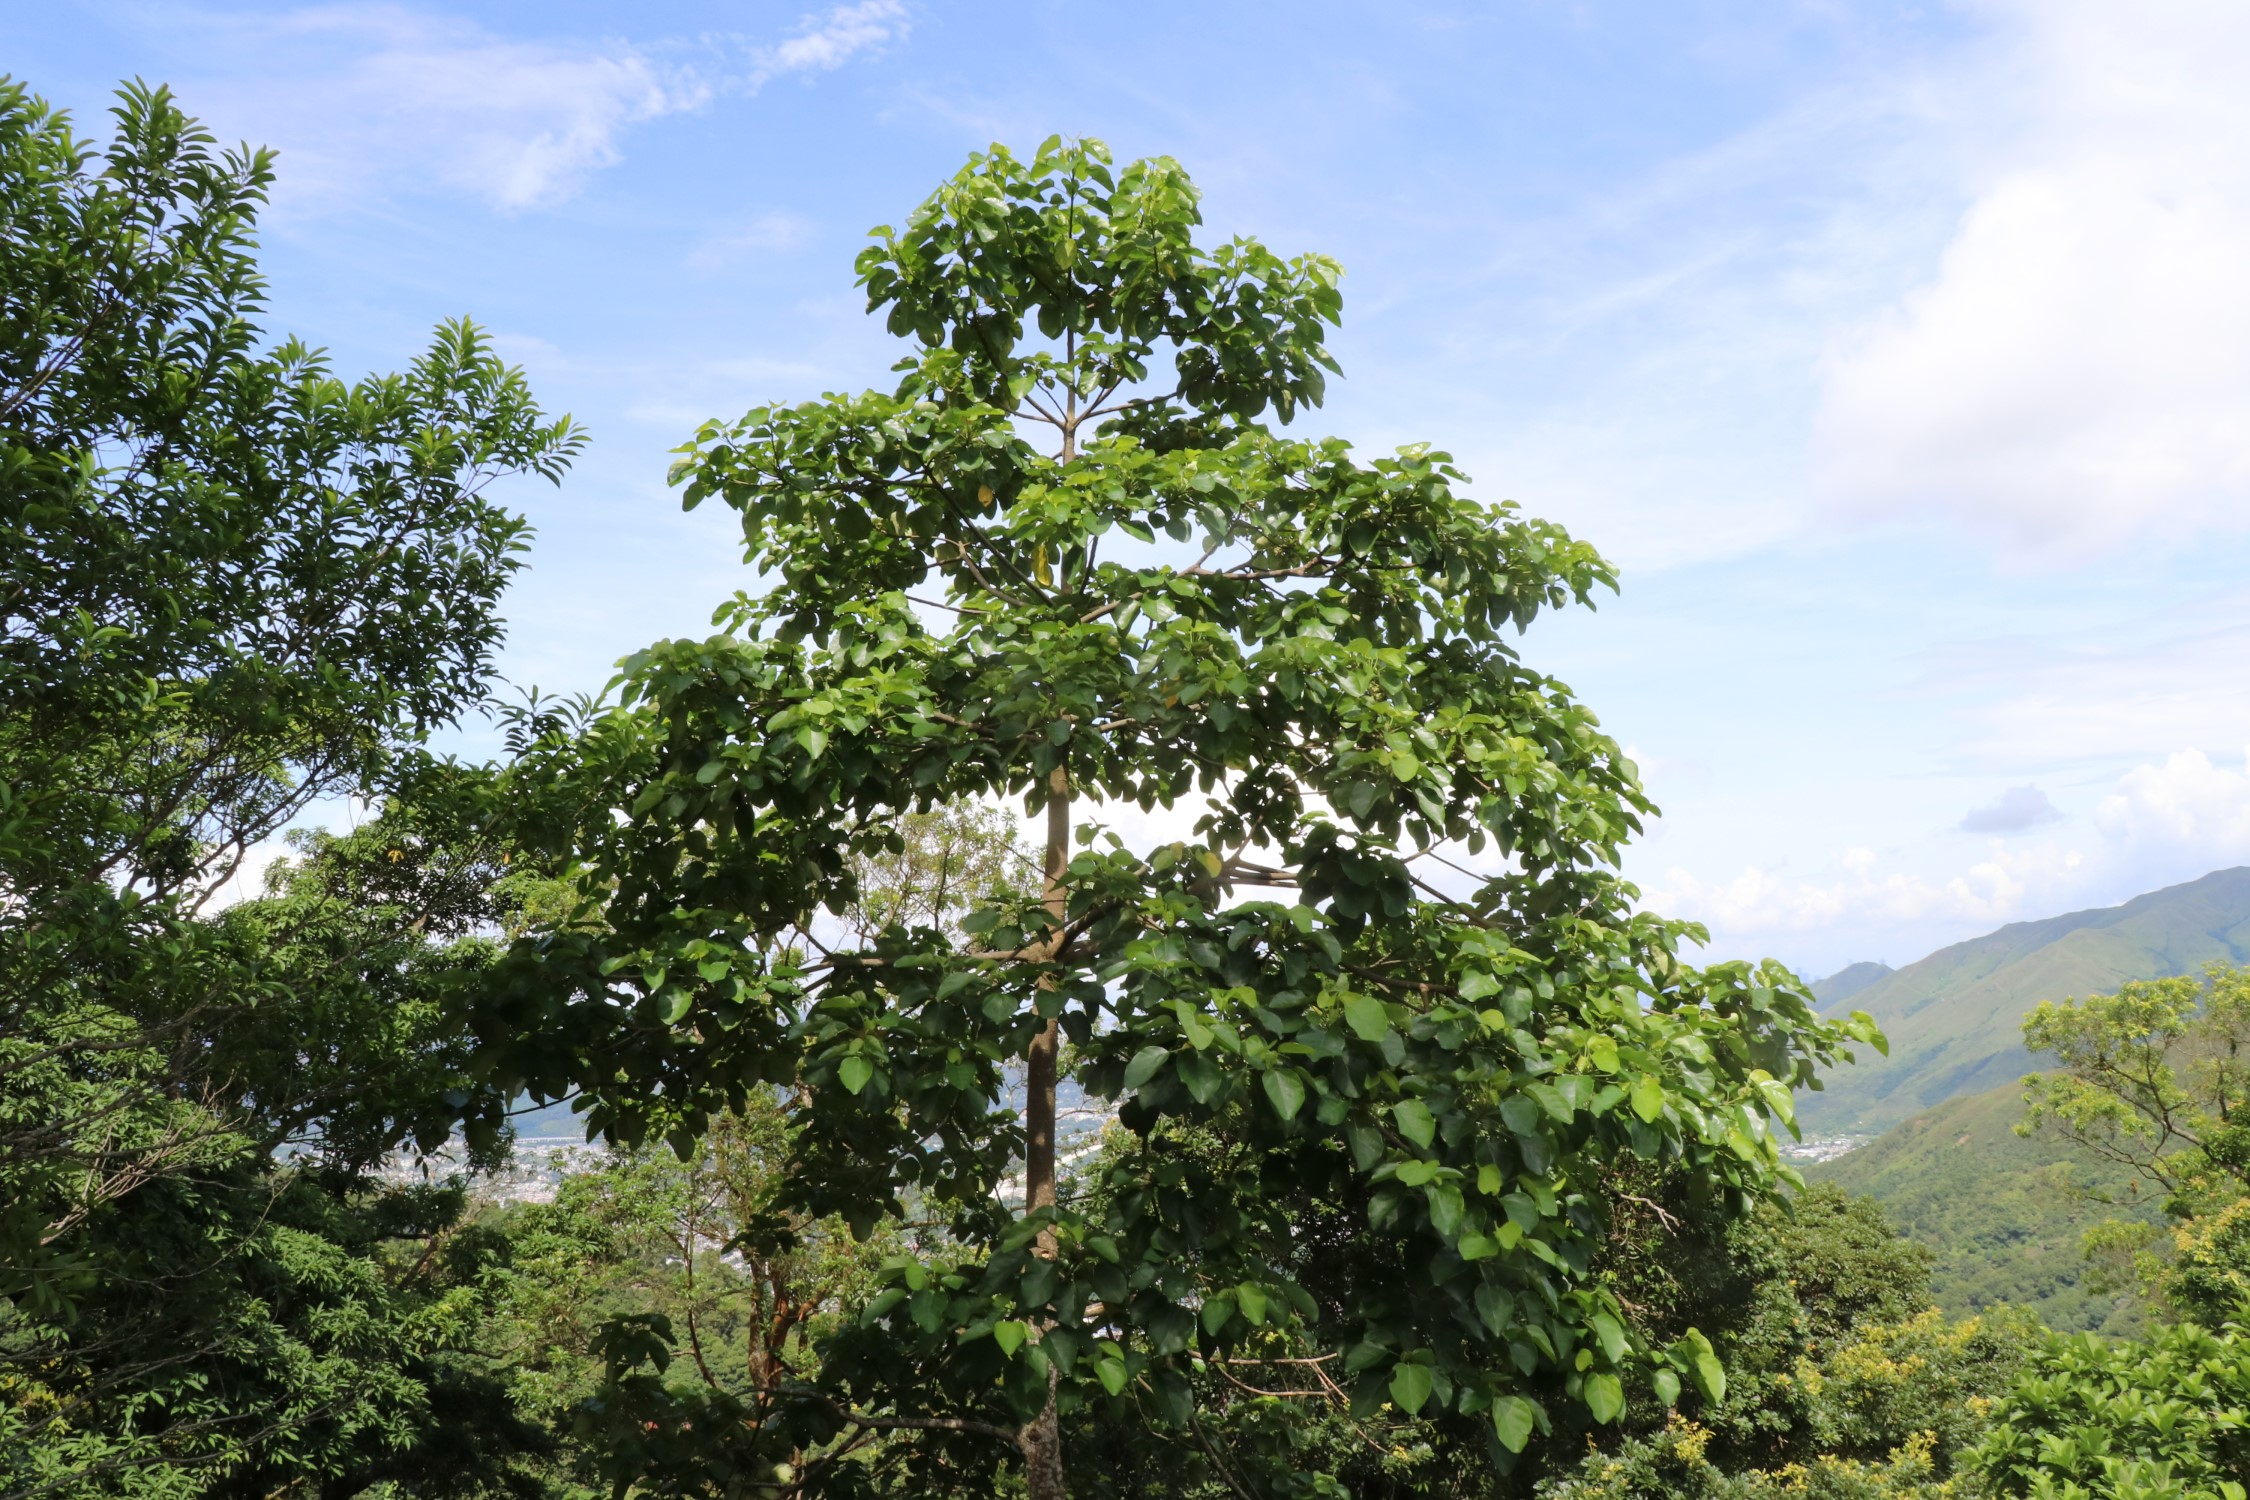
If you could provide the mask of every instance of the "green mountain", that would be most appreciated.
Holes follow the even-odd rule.
[[[1905,1235],[1933,1251],[1933,1292],[1949,1316],[1963,1317],[2004,1301],[2034,1310],[2051,1328],[2131,1332],[2133,1313],[2086,1287],[2081,1237],[2095,1223],[2118,1216],[2156,1221],[2160,1216],[2152,1193],[2137,1187],[2129,1170],[2096,1159],[2045,1131],[2027,1139],[2013,1133],[2023,1114],[2021,1083],[2011,1083],[1982,1093],[1946,1100],[1842,1158],[1805,1169],[1807,1180],[1834,1182],[1852,1193],[1873,1195]]]
[[[1824,1008],[1832,1009],[1895,972],[1885,963],[1863,960],[1812,984],[1811,988],[1815,997]]]
[[[1938,951],[1906,967],[1867,979],[1868,964],[1856,965],[1813,986],[1826,1012],[1865,1011],[1884,1029],[1891,1048],[1887,1060],[1863,1048],[1860,1062],[1827,1075],[1825,1091],[1799,1096],[1798,1114],[1809,1134],[1876,1132],[1955,1096],[1981,1092],[2018,1078],[2033,1066],[2021,1043],[2021,1019],[2038,1001],[2110,992],[2126,980],[2184,974],[2215,960],[2250,958],[2250,868],[2234,868],[2141,896],[2125,904],[2016,924]]]

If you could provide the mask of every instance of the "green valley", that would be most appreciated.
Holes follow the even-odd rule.
[[[2134,1314],[2089,1287],[2081,1245],[2086,1229],[2108,1217],[2159,1218],[2155,1197],[2139,1187],[2129,1170],[2096,1160],[2047,1131],[2019,1137],[2014,1128],[2024,1115],[2022,1086],[2013,1081],[1981,1093],[1954,1098],[1914,1116],[1856,1152],[1806,1170],[1807,1179],[1878,1199],[1896,1227],[1932,1253],[1932,1294],[1948,1314],[1961,1318],[2005,1302],[2035,1312],[2048,1326],[2067,1331],[2133,1332]]]

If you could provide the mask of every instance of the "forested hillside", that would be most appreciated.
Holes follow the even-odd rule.
[[[2123,904],[2005,926],[1986,936],[1953,945],[1861,986],[1830,989],[1836,981],[1865,974],[1860,964],[1814,987],[1829,1015],[1865,1010],[1885,1032],[1891,1045],[1887,1058],[1870,1054],[1827,1077],[1824,1090],[1800,1101],[1799,1116],[1809,1133],[1877,1132],[1947,1100],[2014,1082],[2034,1066],[2022,1042],[2022,1019],[2038,1001],[2108,993],[2124,981],[2191,973],[2216,960],[2238,961],[2250,952],[2250,869],[2234,868],[2141,896]]]
[[[1978,1094],[1956,1098],[1910,1118],[1859,1151],[1806,1170],[1808,1180],[1875,1197],[1904,1235],[1932,1252],[1932,1295],[1947,1313],[1961,1318],[2006,1303],[2028,1309],[2057,1330],[2130,1331],[2139,1318],[2116,1297],[2091,1290],[2081,1241],[2087,1229],[2109,1217],[2131,1217],[2153,1223],[2159,1216],[2155,1195],[2142,1190],[2130,1170],[2097,1160],[2049,1131],[2020,1137],[2014,1129],[2025,1115],[2024,1088],[2015,1081]]]

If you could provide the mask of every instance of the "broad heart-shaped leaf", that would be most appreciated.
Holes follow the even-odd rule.
[[[1390,1023],[1385,1008],[1379,1000],[1367,995],[1354,995],[1345,1001],[1343,1009],[1347,1024],[1360,1039],[1371,1043],[1378,1042],[1390,1031]]]
[[[1301,1076],[1292,1069],[1277,1069],[1265,1071],[1261,1081],[1263,1089],[1275,1112],[1285,1121],[1293,1119],[1302,1107],[1306,1096],[1305,1084]]]
[[[1127,1368],[1121,1359],[1105,1357],[1095,1363],[1095,1373],[1106,1391],[1113,1397],[1121,1395],[1130,1377]]]
[[[1124,1073],[1122,1087],[1128,1092],[1136,1091],[1143,1087],[1161,1071],[1170,1059],[1170,1050],[1162,1046],[1153,1045],[1142,1049],[1132,1058]]]
[[[1521,1454],[1527,1445],[1535,1427],[1539,1409],[1534,1402],[1520,1396],[1507,1395],[1496,1398],[1491,1409],[1495,1432],[1501,1444],[1508,1452]]]
[[[1389,1389],[1393,1403],[1407,1414],[1418,1413],[1429,1398],[1433,1387],[1431,1367],[1423,1364],[1402,1362],[1394,1370]]]
[[[1622,1410],[1624,1403],[1622,1385],[1616,1374],[1597,1373],[1587,1376],[1584,1387],[1585,1401],[1595,1422],[1605,1424],[1612,1422]]]
[[[1392,1107],[1393,1118],[1402,1135],[1418,1147],[1426,1149],[1432,1144],[1436,1124],[1428,1107],[1419,1100],[1408,1099],[1400,1102]]]
[[[855,1054],[844,1058],[838,1068],[838,1079],[848,1091],[855,1095],[861,1092],[870,1080],[874,1070],[872,1062],[863,1055]]]
[[[1021,1320],[1002,1320],[993,1326],[993,1337],[1005,1357],[1012,1358],[1026,1340],[1029,1329]]]
[[[1648,1123],[1654,1123],[1662,1113],[1664,1105],[1664,1091],[1661,1083],[1654,1075],[1644,1074],[1633,1085],[1630,1096],[1631,1107],[1641,1120]]]
[[[1677,1405],[1681,1387],[1679,1375],[1672,1370],[1660,1368],[1652,1376],[1652,1387],[1659,1404],[1669,1410]]]

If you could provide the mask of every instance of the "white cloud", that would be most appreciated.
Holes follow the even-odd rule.
[[[2250,753],[2239,770],[2217,763],[2199,749],[2185,749],[2131,768],[2115,779],[2094,805],[2092,840],[2066,826],[2039,840],[1993,838],[1963,868],[1927,863],[1919,870],[1863,847],[1843,850],[1829,867],[1806,875],[1752,864],[1727,879],[1706,879],[1677,864],[1644,886],[1646,903],[1655,912],[1702,921],[1713,931],[1713,950],[1729,955],[1788,946],[1819,953],[1821,964],[1848,961],[1834,950],[1842,939],[1864,949],[1883,948],[1899,962],[2003,924],[2110,903],[2250,861]]]
[[[778,73],[834,70],[856,55],[905,38],[909,30],[909,18],[903,5],[893,0],[866,0],[862,3],[835,6],[823,18],[805,18],[796,35],[774,46],[756,49],[758,72],[752,76],[759,82]]]
[[[502,38],[472,24],[389,5],[338,5],[298,11],[274,21],[233,18],[216,23],[226,41],[260,59],[263,82],[242,86],[224,106],[245,133],[281,148],[285,201],[320,203],[433,180],[510,213],[545,206],[571,196],[590,175],[621,160],[621,138],[634,124],[705,105],[713,90],[690,70],[670,66],[631,43],[572,44]]]
[[[1816,482],[1827,500],[1862,517],[1934,511],[2035,554],[2081,557],[2124,535],[2184,536],[2206,526],[2242,524],[2250,482],[2250,277],[2250,93],[2239,86],[2250,57],[2250,10],[2230,0],[2156,0],[2126,8],[2098,0],[1991,0],[1984,8],[2014,40],[2015,49],[1974,77],[1987,98],[1967,134],[1980,142],[1972,203],[1931,280],[1831,351],[1814,439]]]
[[[2096,823],[2110,840],[2140,856],[2186,856],[2218,866],[2236,863],[2250,856],[2250,774],[2218,767],[2200,750],[2189,749],[2174,754],[2160,765],[2142,765],[2127,773],[2097,808]]]
[[[1826,879],[1803,879],[1751,865],[1725,881],[1703,881],[1684,868],[1674,867],[1644,893],[1649,907],[1666,915],[1694,918],[1713,929],[1716,948],[1727,950],[1782,935],[1824,930],[1847,922],[1863,933],[1931,923],[1993,925],[2025,915],[2028,909],[2080,887],[2086,859],[2077,849],[2049,843],[2030,849],[2011,849],[1995,841],[1986,857],[1951,876],[1930,877],[1910,871],[1879,871],[1872,851],[1852,848],[1839,857],[1840,872]]]
[[[232,133],[282,150],[282,206],[296,211],[434,183],[475,196],[505,214],[546,207],[573,196],[593,174],[623,161],[625,139],[635,127],[667,115],[701,110],[722,94],[749,94],[782,74],[830,71],[907,34],[907,16],[896,0],[870,0],[804,19],[796,35],[770,45],[739,36],[696,43],[525,39],[499,35],[469,22],[391,4],[341,4],[302,9],[276,17],[180,11],[151,19],[216,47],[226,87],[207,100],[190,83],[188,105]]]

